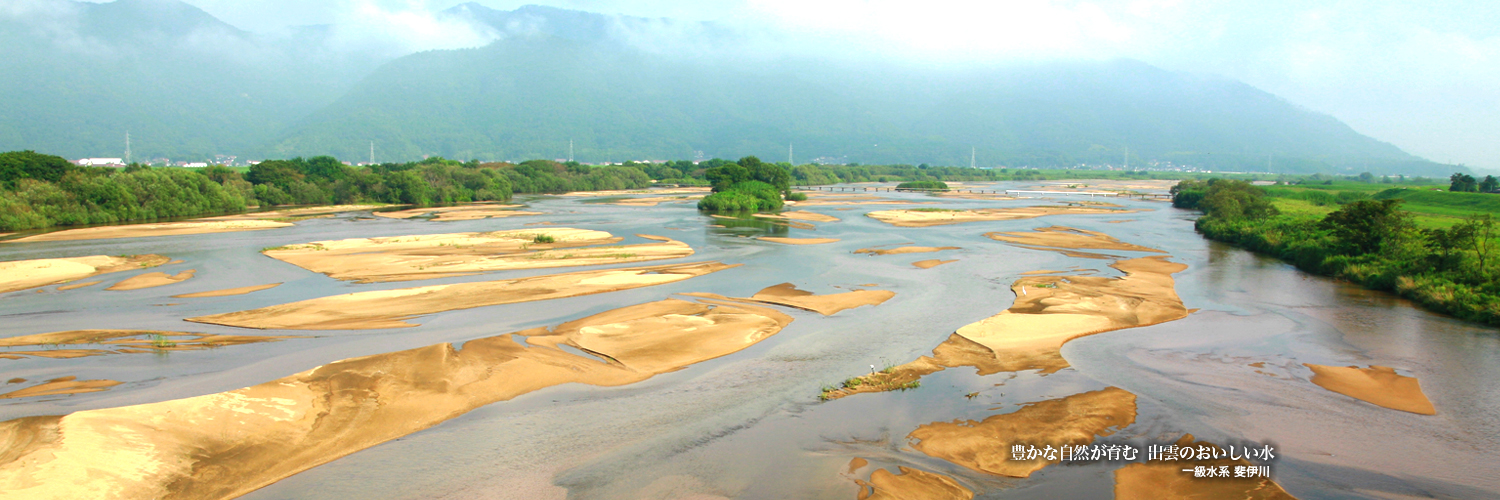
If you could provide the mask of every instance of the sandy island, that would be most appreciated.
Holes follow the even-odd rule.
[[[950,250],[957,250],[962,248],[960,247],[945,246],[941,247],[913,246],[904,246],[890,249],[875,249],[867,248],[854,251],[855,254],[892,255],[916,253],[926,253]]]
[[[690,201],[700,199],[705,195],[685,195],[683,196],[664,196],[633,198],[629,198],[607,199],[595,202],[596,203],[624,206],[632,206],[645,207],[656,206],[662,203],[668,203]]]
[[[477,233],[459,233],[336,240],[286,246],[264,250],[265,255],[338,279],[363,283],[404,281],[472,275],[490,271],[602,265],[672,259],[690,256],[695,252],[689,245],[660,236],[636,235],[653,242],[628,245],[599,246],[623,240],[603,231],[548,227],[544,228]],[[549,238],[551,243],[537,242]]]
[[[700,262],[670,265],[586,271],[503,280],[362,292],[318,298],[252,310],[189,318],[185,321],[255,329],[327,330],[346,329],[356,330],[413,327],[407,320],[434,313],[495,305],[589,295],[675,282],[735,267],[717,262]]]
[[[153,267],[167,263],[169,259],[161,255],[147,254],[126,257],[100,255],[81,257],[42,259],[0,262],[0,293],[22,290],[69,282],[103,274]],[[96,281],[91,283],[85,283],[69,288],[77,288],[99,283]]]
[[[266,220],[225,220],[221,221],[195,221],[107,226],[63,230],[3,241],[4,243],[89,240],[202,234],[262,230],[294,226],[292,223]]]
[[[897,204],[902,205],[935,203],[933,202],[916,202],[882,197],[869,194],[854,193],[806,192],[809,200],[787,203],[796,207],[817,206],[852,205]]]
[[[1296,500],[1270,478],[1260,477],[1194,478],[1192,470],[1196,466],[1229,467],[1252,465],[1247,461],[1223,458],[1212,460],[1193,460],[1138,462],[1129,464],[1114,471],[1115,485],[1114,491],[1116,500],[1187,500],[1210,499],[1278,500]],[[1192,435],[1186,435],[1174,444],[1180,447],[1196,448],[1201,445],[1219,449],[1221,454],[1228,455],[1222,448],[1208,443],[1195,441]]]
[[[1031,403],[1015,412],[990,416],[982,421],[937,422],[920,426],[907,437],[918,441],[912,447],[927,455],[945,460],[979,472],[1010,477],[1029,477],[1031,473],[1061,461],[1059,457],[1038,457],[1032,460],[1014,460],[1011,454],[1011,444],[1026,444],[1039,448],[1083,445],[1091,443],[1098,437],[1107,436],[1132,424],[1136,416],[1135,395],[1121,389],[1110,387],[1102,390],[1078,394],[1059,399]]]
[[[903,466],[898,466],[899,474],[894,474],[885,469],[876,469],[871,475],[869,481],[854,479],[861,488],[857,496],[857,500],[970,500],[974,496],[972,492],[949,477]],[[857,469],[851,463],[851,469]]]
[[[286,219],[303,219],[349,212],[367,211],[394,206],[385,204],[350,204],[346,205],[318,206],[298,208],[286,208],[268,211],[200,218],[193,220],[200,221],[269,220],[286,222]]]
[[[1012,220],[1033,218],[1051,215],[1071,214],[1075,215],[1090,214],[1119,214],[1137,212],[1133,210],[1124,210],[1083,206],[1042,206],[959,210],[953,209],[922,209],[873,211],[865,214],[870,217],[900,227],[927,227],[971,222]]]
[[[930,259],[928,260],[917,261],[912,263],[913,266],[922,269],[928,269],[949,263],[957,262],[957,259],[951,260]]]
[[[994,316],[962,327],[934,350],[932,355],[873,374],[855,377],[860,383],[824,391],[822,399],[835,399],[859,393],[896,390],[908,387],[925,375],[960,366],[976,367],[980,375],[1034,369],[1050,374],[1069,366],[1059,353],[1062,345],[1075,338],[1114,330],[1152,325],[1186,317],[1189,313],[1176,293],[1172,275],[1186,269],[1187,265],[1169,262],[1163,255],[1116,261],[1110,266],[1126,274],[1121,278],[1069,275],[1044,275],[1024,276],[1013,282],[1012,291],[1017,296],[1012,307]],[[1051,242],[1073,248],[1090,248],[1125,244],[1100,233],[1080,232]],[[1044,234],[1056,234],[1051,231],[1038,231]]]
[[[1311,382],[1330,391],[1352,397],[1379,406],[1424,415],[1435,415],[1435,408],[1420,388],[1418,379],[1397,374],[1393,368],[1381,366],[1372,366],[1363,369],[1356,366],[1339,367],[1303,363],[1314,372]]]
[[[989,238],[1027,248],[1047,250],[1080,249],[1113,250],[1158,253],[1166,253],[1157,249],[1126,243],[1104,233],[1060,226],[1051,226],[1036,229],[1032,231],[1012,232],[994,232],[984,234]]]
[[[775,243],[794,245],[811,245],[831,243],[840,241],[840,239],[834,238],[802,238],[776,237],[763,236],[754,239],[763,241],[767,241]]]
[[[173,275],[160,272],[147,273],[131,277],[121,281],[107,288],[108,291],[127,291],[151,288],[175,284],[192,278],[197,270],[186,270]]]
[[[283,283],[271,283],[273,284],[258,285],[211,291],[174,295],[171,298],[203,298],[233,296],[243,295],[255,292],[275,288]]]
[[[456,206],[421,208],[397,211],[379,212],[373,212],[376,216],[385,218],[406,219],[417,218],[432,215],[430,220],[441,222],[475,220],[489,218],[500,218],[533,215],[542,215],[542,212],[533,212],[513,210],[521,205],[497,204],[472,204]]]
[[[774,219],[786,219],[813,222],[840,222],[839,218],[814,212],[802,211],[789,211],[776,214],[767,214],[757,213],[752,215],[756,217]]]
[[[87,380],[79,381],[73,376],[52,379],[40,384],[1,394],[0,399],[8,399],[43,396],[63,395],[105,391],[112,387],[122,384],[122,382],[110,380]],[[0,428],[0,435],[5,434],[4,430]]]
[[[705,293],[684,293],[679,295],[709,298],[720,300],[778,305],[811,311],[827,316],[835,314],[841,311],[858,307],[879,305],[895,296],[894,292],[883,290],[857,290],[837,294],[819,295],[797,289],[793,283],[783,283],[766,288],[747,298],[734,298]]]
[[[513,334],[527,337],[524,345],[509,334],[375,355],[335,362],[280,379],[233,391],[143,405],[76,412],[65,416],[29,417],[0,423],[0,442],[12,443],[0,457],[0,491],[24,498],[233,498],[332,460],[433,426],[484,405],[569,382],[611,387],[637,382],[702,361],[735,353],[781,331],[793,318],[767,308],[741,304],[666,300],[612,310],[548,329],[538,328]],[[588,355],[583,357],[557,347],[565,345]]]
[[[19,359],[24,356],[66,359],[104,355],[199,350],[230,346],[277,341],[302,337],[290,336],[254,336],[207,334],[148,330],[75,330],[4,338],[0,339],[0,358]],[[13,348],[36,348],[19,350]]]

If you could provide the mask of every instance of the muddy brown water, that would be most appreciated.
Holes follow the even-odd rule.
[[[558,386],[480,408],[427,430],[372,447],[283,480],[242,498],[854,498],[858,489],[846,467],[855,456],[894,472],[899,465],[948,475],[983,498],[1111,498],[1115,463],[1048,467],[1023,480],[986,475],[917,452],[905,437],[920,425],[1015,412],[1022,405],[1115,386],[1137,395],[1138,417],[1110,442],[1167,443],[1187,432],[1204,441],[1272,443],[1281,453],[1273,465],[1276,481],[1302,499],[1417,497],[1494,498],[1500,495],[1500,400],[1500,336],[1497,331],[1425,312],[1404,301],[1302,273],[1288,265],[1204,240],[1192,231],[1192,215],[1156,201],[1121,201],[1129,209],[1148,209],[1119,224],[1115,215],[1067,215],[922,228],[895,228],[862,215],[889,205],[808,207],[843,219],[808,230],[762,220],[715,220],[698,213],[691,202],[632,207],[590,203],[588,198],[536,197],[517,200],[543,215],[459,222],[377,219],[357,214],[301,221],[289,229],[190,236],[0,245],[0,259],[156,253],[184,261],[150,271],[199,270],[194,280],[124,293],[104,289],[139,272],[105,275],[101,285],[60,292],[55,286],[0,295],[0,337],[92,328],[125,328],[244,335],[285,333],[186,323],[183,318],[243,310],[343,293],[541,275],[578,269],[513,271],[406,283],[351,284],[259,255],[261,248],[331,239],[514,229],[539,221],[615,233],[629,243],[645,243],[636,233],[666,236],[693,245],[695,256],[661,263],[717,260],[743,266],[675,283],[583,297],[479,308],[419,317],[415,329],[316,332],[312,338],[204,350],[67,359],[0,360],[0,380],[28,379],[3,390],[66,376],[124,382],[103,392],[4,400],[0,420],[147,403],[238,389],[344,359],[547,326],[684,291],[743,297],[784,281],[820,295],[874,284],[897,295],[883,305],[847,310],[831,316],[785,309],[796,320],[783,331],[743,351],[624,387]],[[1175,275],[1177,292],[1195,313],[1183,320],[1084,337],[1063,346],[1070,368],[1045,376],[1032,371],[978,376],[972,368],[950,369],[924,378],[919,389],[818,401],[821,387],[929,353],[959,328],[1010,307],[1010,284],[1028,271],[1078,267],[1117,277],[1109,262],[1011,246],[984,237],[987,232],[1022,231],[1055,225],[1103,232],[1128,243],[1159,249],[1190,268]],[[1418,379],[1438,413],[1429,417],[1382,408],[1313,386],[1304,364],[1386,366]],[[909,256],[853,255],[855,249],[905,245],[962,247],[943,255],[959,261],[923,271],[912,267]],[[879,193],[881,197],[939,202],[935,208],[1020,207],[1079,198],[993,201],[936,198],[914,193]],[[240,296],[174,300],[169,296],[278,282],[283,286]],[[825,245],[791,246],[753,240],[764,235],[841,240]]]

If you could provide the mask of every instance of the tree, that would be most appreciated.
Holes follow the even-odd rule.
[[[1410,214],[1398,209],[1403,200],[1397,199],[1377,200],[1367,200],[1357,201],[1344,205],[1338,210],[1329,214],[1320,222],[1319,227],[1331,231],[1336,238],[1352,247],[1358,254],[1377,253],[1385,243],[1393,240],[1403,233],[1413,229],[1413,225]]]
[[[1450,186],[1449,191],[1454,192],[1473,192],[1478,190],[1477,180],[1470,175],[1459,173],[1455,173],[1450,176]]]
[[[1483,181],[1479,185],[1479,191],[1487,193],[1500,190],[1500,179],[1498,179],[1492,175],[1487,175]]]
[[[712,191],[716,193],[724,191],[736,184],[747,181],[751,179],[750,171],[743,166],[735,163],[730,164],[718,167],[708,169],[705,173],[706,179],[711,182],[713,186]]]
[[[32,179],[50,182],[57,182],[68,172],[74,169],[73,165],[65,159],[57,156],[36,153],[28,150],[0,153],[0,184],[9,187],[15,187],[20,179]]]
[[[1207,182],[1208,190],[1197,205],[1209,216],[1230,220],[1239,219],[1259,219],[1280,214],[1267,198],[1264,191],[1244,181],[1225,179],[1212,179]]]
[[[1478,259],[1479,268],[1482,274],[1486,268],[1488,256],[1492,254],[1495,246],[1495,240],[1498,235],[1493,216],[1487,213],[1470,215],[1465,221],[1454,226],[1453,230],[1457,231],[1461,230],[1463,236],[1458,238],[1460,245],[1475,252]]]

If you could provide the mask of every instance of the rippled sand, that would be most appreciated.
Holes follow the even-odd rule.
[[[1081,249],[1114,250],[1159,253],[1166,253],[1157,249],[1126,243],[1104,233],[1060,226],[1050,226],[1029,231],[1015,232],[998,232],[986,233],[985,236],[992,239],[1028,248],[1049,250],[1066,249]]]
[[[196,270],[186,270],[173,275],[160,272],[145,273],[121,281],[107,288],[110,291],[127,291],[152,288],[180,283],[194,277]]]
[[[861,487],[857,496],[857,500],[968,500],[973,498],[973,493],[949,477],[903,466],[898,466],[899,474],[895,474],[885,469],[876,469],[871,475],[869,481],[855,480]]]
[[[779,305],[815,312],[827,316],[849,309],[865,306],[879,305],[895,296],[894,292],[883,290],[858,290],[835,294],[819,295],[797,289],[793,283],[782,283],[762,290],[748,298],[730,298],[714,294],[700,293],[686,293],[681,295],[745,302]]]
[[[217,233],[262,230],[293,226],[293,223],[264,220],[224,220],[222,221],[195,221],[94,227],[57,231],[4,241],[0,243],[9,243],[129,238]]]
[[[83,257],[40,259],[0,262],[0,293],[22,290],[63,283],[104,274],[153,267],[167,263],[169,258],[153,254],[131,256],[113,256],[99,255]],[[90,285],[86,283],[69,288],[75,288]]]
[[[1011,446],[1019,444],[1039,448],[1084,445],[1091,443],[1098,437],[1107,436],[1134,423],[1136,414],[1135,395],[1121,389],[1111,387],[1103,390],[1083,393],[1063,398],[1031,403],[1015,412],[991,416],[981,421],[937,422],[920,426],[909,434],[907,438],[918,440],[913,447],[924,454],[951,462],[979,472],[1010,477],[1029,477],[1031,473],[1061,461],[1058,456],[1051,460],[1041,456],[1031,460],[1013,460]]]
[[[229,392],[135,406],[78,412],[61,417],[31,417],[0,423],[0,442],[10,443],[0,461],[0,496],[19,498],[223,498],[237,496],[309,468],[437,424],[478,407],[544,388],[571,382],[605,386],[624,385],[738,351],[780,331],[792,318],[768,308],[712,301],[693,302],[672,299],[613,310],[547,329],[541,328],[515,333],[528,338],[524,346],[509,334],[467,341],[460,347],[448,343],[336,362],[274,381]],[[559,345],[575,347],[593,357],[573,355]]]
[[[1251,465],[1248,461],[1223,458],[1215,460],[1160,461],[1129,464],[1115,471],[1115,500],[1184,500],[1217,499],[1270,500],[1296,500],[1270,478],[1195,478],[1190,470],[1184,473],[1183,469],[1192,469],[1196,466],[1222,466]],[[1209,443],[1195,441],[1191,435],[1185,435],[1175,445],[1196,447],[1202,445],[1222,449]]]
[[[954,210],[943,209],[925,210],[886,210],[868,212],[867,216],[897,227],[929,227],[970,222],[1016,220],[1063,214],[1117,214],[1130,213],[1135,211],[1081,206],[1035,206],[1030,207]]]
[[[687,257],[695,253],[689,245],[660,236],[636,235],[654,242],[639,244],[604,246],[623,240],[603,231],[548,227],[542,228],[476,233],[459,233],[347,239],[286,246],[264,250],[265,255],[338,279],[363,283],[404,281],[472,275],[490,271],[584,266],[652,261]],[[537,242],[541,238],[552,239],[551,243]]]
[[[416,326],[406,321],[419,316],[447,311],[503,304],[596,294],[675,282],[733,267],[715,261],[683,264],[587,271],[502,280],[353,293],[314,299],[251,310],[190,318],[186,321],[247,328],[313,330],[401,328]]]
[[[1387,408],[1425,415],[1436,415],[1435,408],[1420,388],[1418,379],[1397,374],[1393,368],[1381,366],[1371,366],[1365,369],[1354,366],[1341,367],[1311,364],[1303,364],[1314,372],[1313,383],[1328,390]]]

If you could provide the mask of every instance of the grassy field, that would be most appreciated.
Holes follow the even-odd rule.
[[[1389,184],[1336,181],[1330,185],[1267,186],[1263,188],[1272,196],[1273,204],[1284,213],[1323,216],[1339,208],[1338,202],[1354,199],[1400,199],[1404,201],[1402,207],[1413,215],[1418,226],[1422,228],[1448,228],[1469,215],[1488,213],[1500,217],[1500,195],[1492,194],[1447,192],[1446,187],[1433,184]]]

